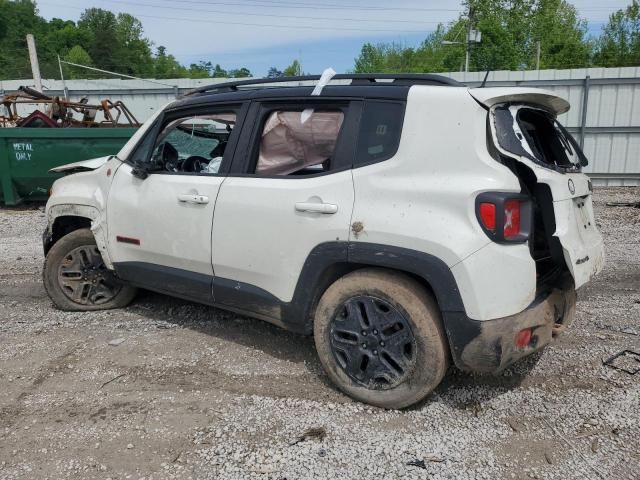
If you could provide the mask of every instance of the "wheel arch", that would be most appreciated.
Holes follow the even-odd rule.
[[[56,242],[66,235],[76,230],[83,229],[83,228],[90,229],[92,220],[86,216],[72,215],[60,215],[54,219],[49,229],[49,234],[44,239],[43,244],[45,256]]]
[[[296,322],[304,333],[310,333],[313,329],[313,317],[320,298],[331,284],[343,276],[358,269],[375,267],[405,274],[417,281],[432,295],[442,313],[443,323],[447,323],[445,312],[464,312],[464,307],[459,289],[451,270],[444,261],[430,254],[400,247],[361,242],[328,242],[319,245],[310,253],[299,277],[289,311],[285,312],[285,323],[292,324]]]
[[[45,257],[51,247],[64,236],[74,231],[82,228],[86,228],[91,230],[107,268],[114,269],[107,249],[106,236],[106,231],[104,227],[100,210],[94,206],[74,204],[55,204],[47,206],[47,219],[48,225],[43,235],[43,246]]]

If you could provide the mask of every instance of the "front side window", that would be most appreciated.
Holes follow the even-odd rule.
[[[266,118],[262,131],[255,169],[256,175],[267,176],[308,175],[320,173],[330,170],[339,136],[344,120],[344,113],[340,110],[317,110],[309,109],[296,111],[275,110],[269,113]]]
[[[220,168],[228,141],[236,123],[236,112],[221,112],[220,113],[201,115],[192,115],[176,119],[170,122],[162,128],[155,142],[152,155],[152,163],[158,169],[175,173],[186,173],[217,174]]]

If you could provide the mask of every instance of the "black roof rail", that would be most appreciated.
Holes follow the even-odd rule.
[[[449,86],[461,86],[463,85],[451,78],[434,74],[337,74],[330,80],[352,80],[351,85],[370,85],[378,83],[382,85],[411,85],[415,84]],[[297,76],[270,78],[266,78],[226,82],[204,86],[189,91],[183,95],[185,96],[225,91],[237,91],[239,87],[244,87],[291,82],[312,81],[321,79],[321,75],[308,75],[304,76]],[[387,80],[384,82],[377,82],[380,80]]]

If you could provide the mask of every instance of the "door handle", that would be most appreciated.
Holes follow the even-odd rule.
[[[295,204],[295,210],[301,212],[306,212],[328,214],[335,214],[338,210],[338,206],[334,204],[323,203],[309,202],[299,202]]]
[[[207,196],[196,194],[179,194],[177,198],[180,202],[196,204],[206,204],[209,202],[209,198]]]

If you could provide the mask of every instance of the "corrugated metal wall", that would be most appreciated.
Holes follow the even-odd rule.
[[[590,164],[585,171],[593,178],[596,185],[640,185],[640,67],[624,67],[626,68],[523,71],[498,71],[489,73],[486,86],[528,86],[550,89],[570,101],[572,109],[560,119],[583,145]],[[145,120],[156,110],[186,91],[201,85],[226,81],[226,79],[127,80],[113,79],[95,80],[68,80],[65,84],[71,98],[88,97],[91,102],[109,98],[122,100],[140,121]],[[485,72],[450,72],[445,74],[471,86],[478,86],[485,76]],[[20,85],[33,85],[33,80],[20,80],[0,81],[0,93],[16,90]],[[50,95],[62,95],[64,86],[60,80],[43,80],[43,84]]]

